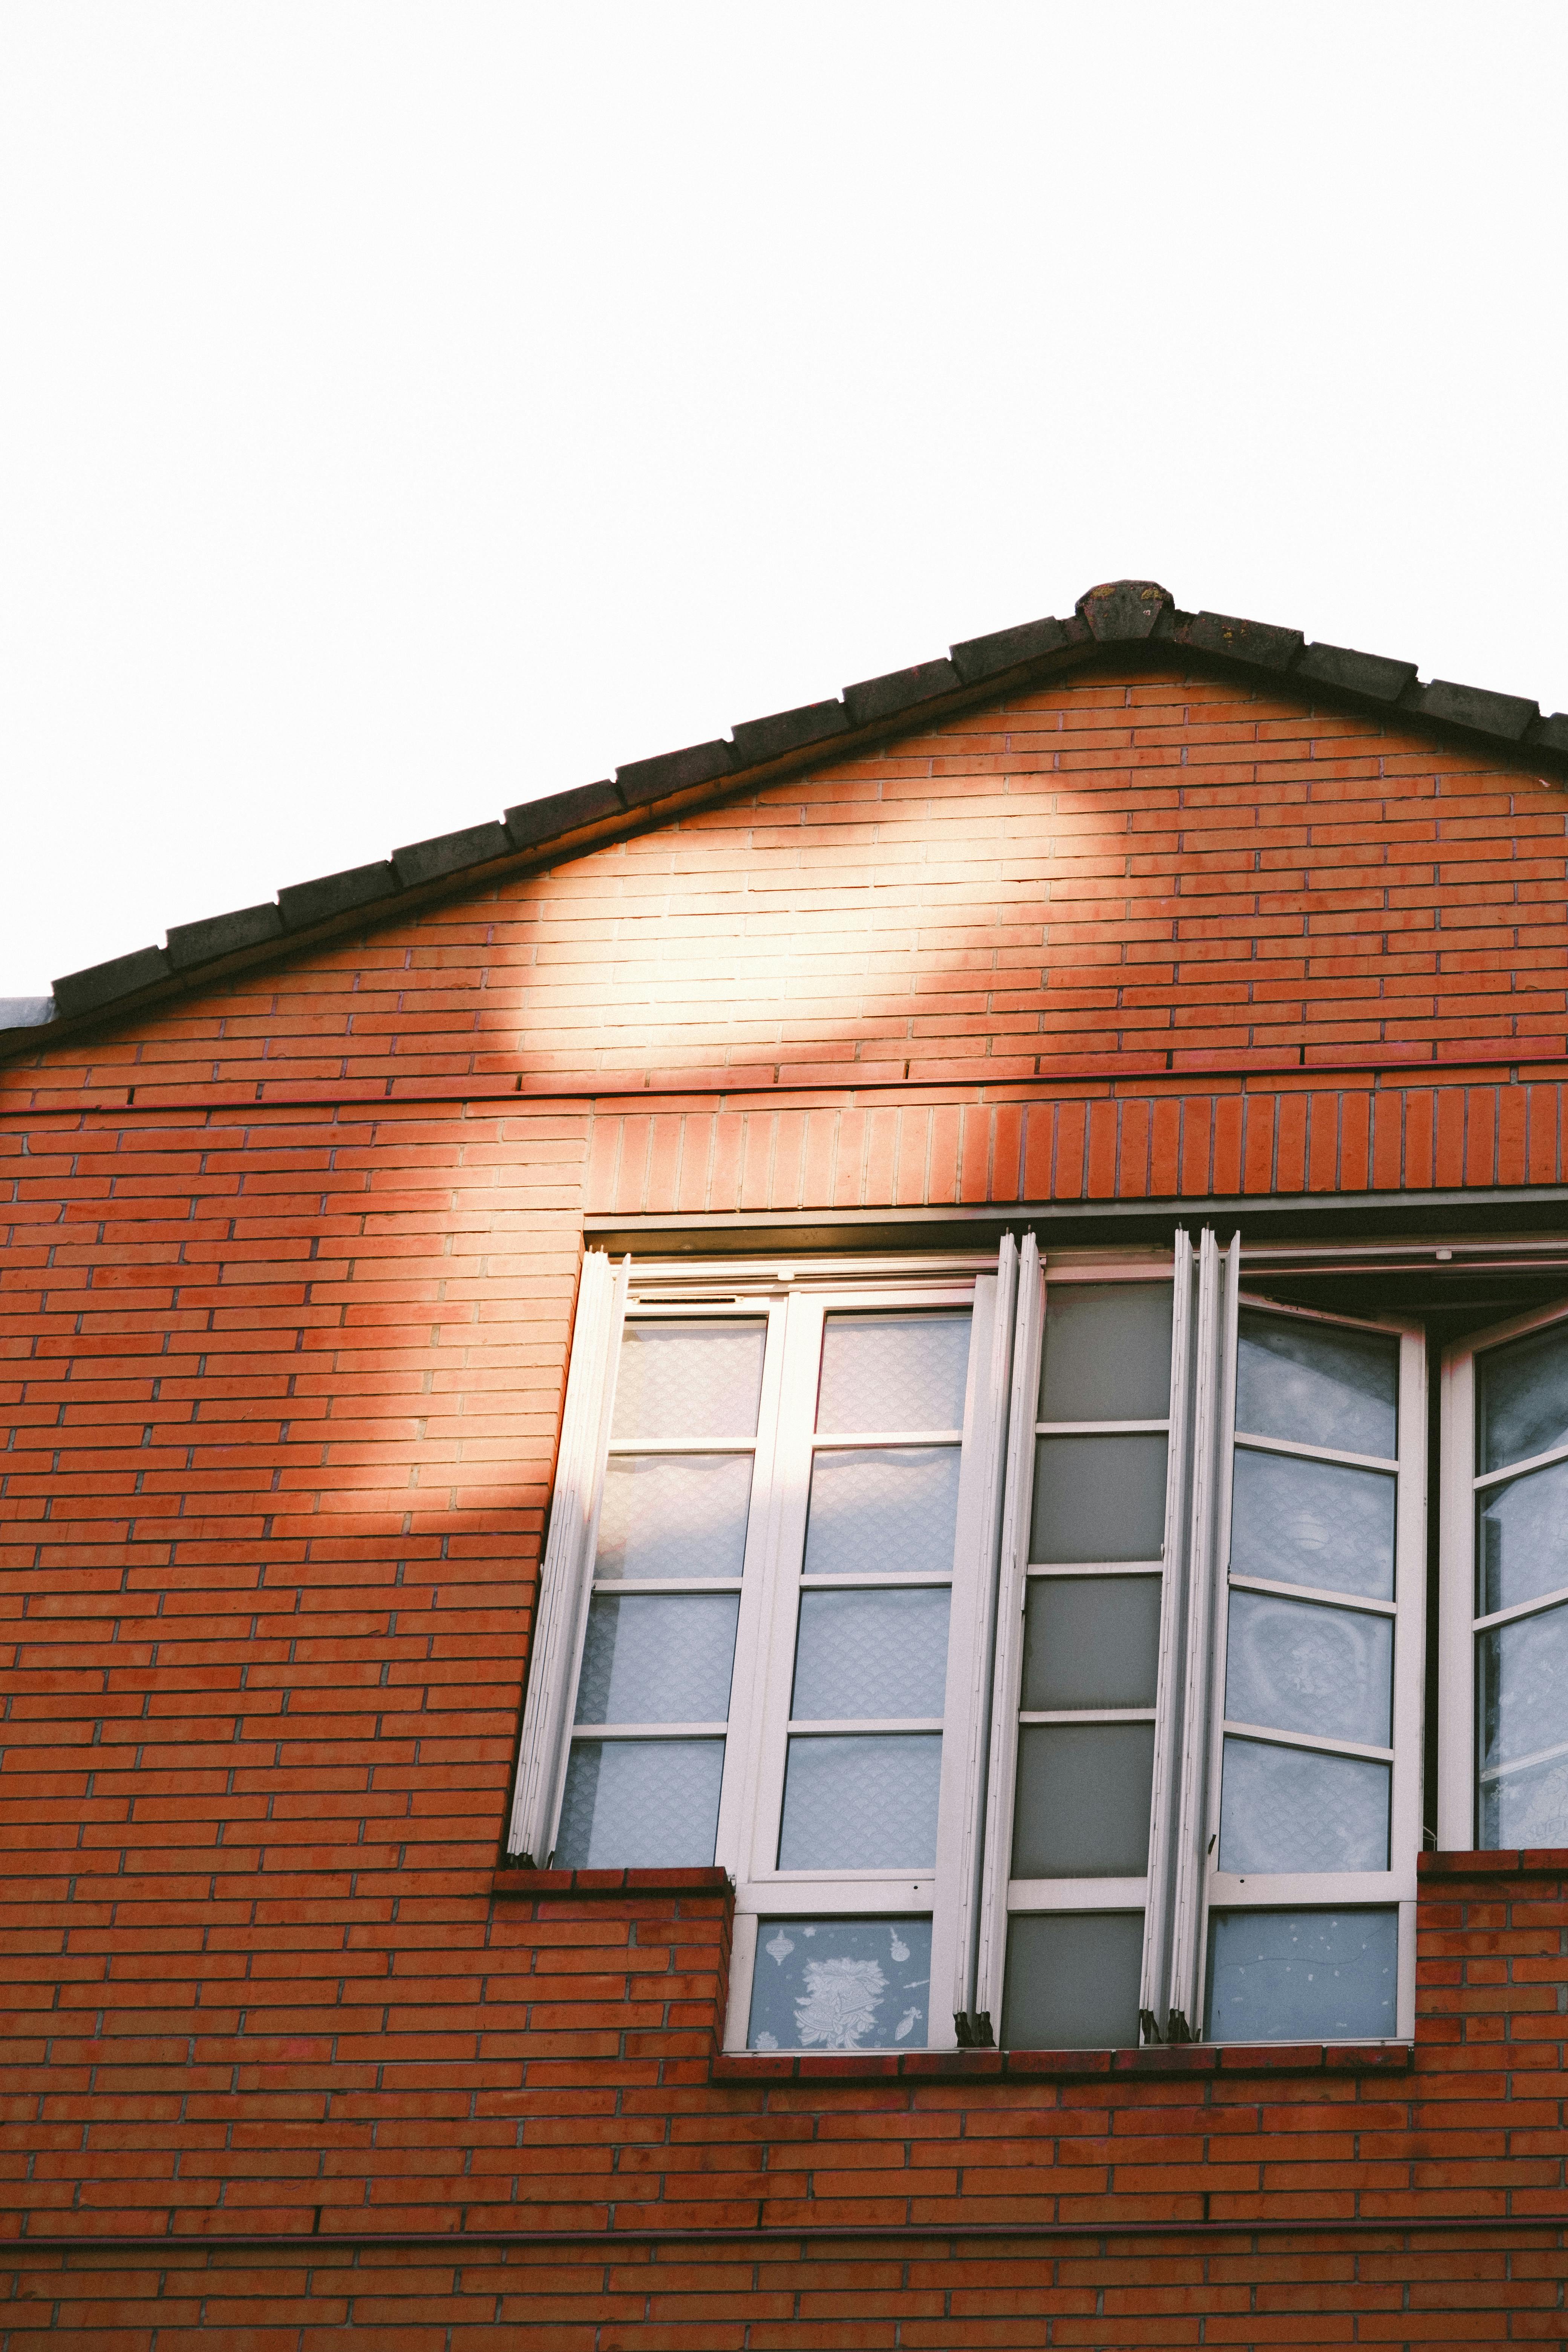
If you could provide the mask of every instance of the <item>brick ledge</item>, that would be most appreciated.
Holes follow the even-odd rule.
[[[1527,1876],[1568,1878],[1568,1849],[1501,1849],[1489,1850],[1423,1852],[1417,1858],[1418,1878],[1425,1879]]]
[[[710,2071],[712,2082],[758,2086],[774,2083],[854,2084],[896,2081],[932,2082],[1101,2078],[1121,2080],[1166,2076],[1315,2075],[1405,2074],[1415,2064],[1412,2043],[1366,2044],[1181,2045],[1122,2050],[1013,2051],[984,2050],[920,2051],[876,2055],[737,2052],[715,2055]]]
[[[729,1873],[717,1867],[594,1869],[544,1869],[512,1864],[493,1870],[489,1888],[494,1895],[529,1898],[611,1899],[679,1895],[724,1896],[733,1891]]]

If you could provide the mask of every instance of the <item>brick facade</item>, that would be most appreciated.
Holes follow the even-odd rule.
[[[1568,1918],[1564,1857],[1440,1857],[1425,1879],[1423,2016],[1414,2053],[1152,2052],[1101,2063],[971,2053],[872,2065],[716,2057],[728,1942],[721,1885],[555,1886],[497,1869],[584,1220],[1360,1195],[1487,1194],[1561,1186],[1568,1002],[1568,805],[1561,787],[1410,731],[1148,663],[1059,684],[432,906],[17,1058],[0,1073],[6,1451],[0,1458],[0,1605],[4,1605],[7,2226],[26,2241],[0,2316],[0,2352],[73,2330],[118,2352],[204,2340],[294,2352],[346,2326],[398,2352],[527,2341],[566,2347],[1567,2341],[1563,2084]]]

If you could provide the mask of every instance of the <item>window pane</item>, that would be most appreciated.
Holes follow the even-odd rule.
[[[1384,1871],[1388,1866],[1390,1769],[1386,1764],[1228,1737],[1224,1742],[1219,1867],[1228,1873]]]
[[[802,1595],[792,1713],[795,1720],[942,1717],[944,1710],[950,1592],[944,1588],[908,1591],[858,1590]]]
[[[765,1920],[760,1921],[748,2039],[752,2050],[789,2048],[836,2050],[921,2048],[929,2042],[931,1924],[929,1918]]]
[[[1163,1555],[1168,1438],[1163,1433],[1043,1437],[1037,1438],[1030,1557],[1037,1564],[1157,1559]]]
[[[1225,1713],[1233,1721],[1378,1746],[1391,1743],[1393,1621],[1358,1612],[1234,1591],[1229,1601]]]
[[[1568,1742],[1568,1607],[1559,1607],[1482,1634],[1479,1643],[1480,1757],[1483,1771],[1542,1756],[1542,1752]]]
[[[1480,1613],[1489,1613],[1568,1585],[1568,1462],[1563,1462],[1485,1491],[1478,1498],[1478,1558]]]
[[[1142,1914],[1083,1913],[1014,1917],[1009,1923],[1001,2042],[1004,2048],[1061,2049],[1135,2046],[1139,2040],[1139,2000],[1143,1936]]]
[[[934,1864],[942,1743],[940,1734],[794,1737],[789,1739],[779,1860],[780,1869],[929,1868]]]
[[[553,1864],[560,1868],[712,1866],[725,1742],[711,1738],[658,1740],[577,1740],[572,1748]]]
[[[1153,1706],[1156,1695],[1162,1583],[1158,1577],[1041,1578],[1031,1580],[1026,1594],[1021,1706],[1028,1710]]]
[[[1240,1317],[1236,1425],[1238,1431],[1392,1459],[1396,1450],[1398,1341],[1393,1338],[1244,1310]]]
[[[1490,1471],[1544,1452],[1568,1439],[1568,1325],[1559,1324],[1480,1356],[1477,1363],[1477,1398],[1483,1469]]]
[[[595,1596],[591,1603],[574,1719],[579,1723],[718,1722],[727,1720],[740,1595],[723,1595]]]
[[[1238,1446],[1235,1452],[1230,1568],[1236,1573],[1384,1599],[1394,1598],[1396,1481],[1392,1475],[1300,1458],[1251,1451]]]
[[[1170,1282],[1145,1285],[1048,1285],[1038,1418],[1047,1421],[1163,1420],[1169,1412],[1173,1297]]]
[[[1480,1791],[1479,1842],[1484,1847],[1559,1847],[1568,1844],[1568,1754],[1561,1754],[1523,1769],[1501,1770],[1496,1777],[1483,1780]]]
[[[961,1453],[956,1445],[936,1448],[818,1450],[814,1462],[804,1569],[805,1575],[952,1573]]]
[[[627,1323],[624,1330],[617,1373],[612,1434],[617,1439],[748,1438],[755,1433],[766,1328],[763,1320]]]
[[[1024,1727],[1020,1729],[1012,1873],[1017,1878],[1142,1876],[1148,1866],[1154,1727],[1151,1724]]]
[[[972,1317],[966,1310],[877,1315],[831,1314],[826,1317],[816,1426],[820,1432],[911,1432],[959,1430],[963,1425]]]
[[[1210,1920],[1206,2038],[1215,2041],[1296,2042],[1393,2037],[1396,2031],[1397,1913],[1392,1909],[1363,1911],[1241,1911],[1215,1913]]]
[[[595,1574],[601,1579],[740,1577],[742,1570],[752,1474],[752,1457],[749,1454],[610,1456],[600,1513]]]

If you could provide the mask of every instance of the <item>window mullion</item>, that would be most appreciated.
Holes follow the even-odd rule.
[[[996,1276],[976,1281],[970,1402],[954,1580],[948,1678],[948,1727],[938,1848],[939,1873],[952,1881],[952,1900],[938,1906],[933,1940],[931,2033],[934,2042],[947,2027],[939,1996],[944,1970],[952,1977],[951,2015],[975,2010],[984,1844],[984,1840],[994,1685],[993,1658],[998,1618],[998,1593],[1019,1264],[1018,1247],[1010,1233],[1001,1239]]]
[[[1234,1423],[1239,1280],[1239,1234],[1222,1256],[1212,1231],[1205,1230],[1200,1241],[1197,1269],[1187,1563],[1188,1584],[1178,1738],[1182,1754],[1182,1782],[1171,1895],[1170,1964],[1164,2011],[1178,2011],[1194,2035],[1201,2031],[1205,1881],[1211,1822],[1217,1823],[1217,1689],[1222,1685],[1225,1620],[1219,1594],[1226,1561],[1231,1444]]]
[[[993,2019],[994,2032],[1000,2037],[1012,1838],[1034,1462],[1034,1430],[1044,1328],[1044,1283],[1036,1237],[1028,1234],[1020,1247],[1011,1370],[996,1601],[991,1729],[985,1794],[984,1833],[976,1923],[973,2007]]]

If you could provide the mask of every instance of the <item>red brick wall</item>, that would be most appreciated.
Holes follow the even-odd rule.
[[[1,1073],[0,1605],[3,1609],[6,2207],[29,2234],[336,2231],[602,2224],[610,2208],[755,2221],[783,2175],[782,2226],[807,2205],[939,2229],[932,2242],[799,2247],[496,2251],[489,2271],[413,2248],[172,2256],[28,2253],[6,2348],[47,2327],[164,2350],[191,2334],[293,2352],[342,2312],[396,2344],[446,2346],[440,2313],[401,2319],[402,2297],[457,2298],[458,2336],[526,2317],[566,2345],[728,2343],[752,2297],[752,2344],[1040,2341],[1176,2341],[1223,2289],[1226,2341],[1279,2341],[1293,2297],[1340,2294],[1394,2341],[1422,2340],[1419,2294],[1453,2263],[1514,2334],[1557,2340],[1555,2235],[1459,2242],[1034,2241],[977,2257],[955,2220],[1192,2221],[1208,2199],[1307,2200],[1289,2218],[1408,2220],[1384,2194],[1479,2221],[1568,2210],[1542,2146],[1563,2116],[1511,2121],[1525,2061],[1490,2049],[1555,2021],[1556,1981],[1462,1984],[1463,2041],[1435,2017],[1416,2061],[1455,2086],[1444,2103],[1374,2074],[1137,2071],[1099,2085],[1042,2071],[773,2087],[710,2069],[723,1927],[711,1893],[530,1905],[492,1892],[584,1213],[1559,1181],[1565,800],[1543,783],[1220,687],[1104,681],[1051,692],[220,986]],[[1018,2299],[1012,2318],[962,2308],[980,2294]]]

